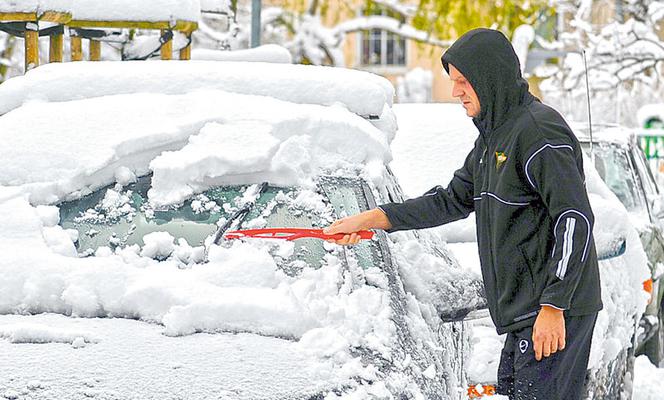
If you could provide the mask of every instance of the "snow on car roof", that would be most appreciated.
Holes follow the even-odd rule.
[[[593,142],[597,142],[599,141],[620,144],[625,144],[632,140],[634,133],[633,129],[632,129],[615,124],[593,124],[592,132],[593,136]],[[575,122],[571,122],[570,126],[577,137],[579,141],[586,142],[590,141],[589,128],[587,123]]]
[[[292,103],[268,97],[236,94],[215,90],[201,90],[179,95],[146,93],[114,95],[81,100],[48,103],[34,101],[0,117],[0,131],[13,133],[5,138],[0,171],[0,185],[24,187],[33,203],[54,203],[70,197],[75,197],[115,181],[115,175],[119,168],[128,168],[138,176],[154,171],[152,198],[157,205],[178,202],[192,194],[192,190],[205,190],[214,178],[216,184],[240,178],[246,183],[266,180],[283,184],[300,182],[318,174],[322,169],[359,168],[366,165],[387,163],[391,157],[387,135],[362,118],[337,105],[331,106]]]
[[[0,115],[18,107],[31,100],[54,101],[64,101],[119,94],[126,94],[146,92],[168,94],[182,94],[197,89],[218,89],[235,93],[268,96],[296,103],[328,105],[340,103],[353,112],[366,117],[382,115],[386,107],[391,107],[395,89],[385,78],[366,72],[342,68],[267,63],[198,61],[179,62],[173,61],[158,61],[150,62],[136,61],[132,62],[97,62],[53,63],[36,68],[23,76],[12,78],[0,86]]]
[[[118,0],[108,1],[86,0],[0,0],[0,11],[9,13],[14,12],[56,11],[69,12],[75,20],[112,21],[170,21],[175,20],[198,21],[200,18],[201,4],[200,0]]]

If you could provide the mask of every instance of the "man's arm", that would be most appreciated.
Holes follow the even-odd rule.
[[[472,170],[474,149],[468,155],[462,167],[456,171],[450,183],[446,189],[440,186],[436,186],[420,197],[408,200],[402,203],[392,203],[380,205],[375,209],[335,221],[332,225],[323,231],[328,234],[348,233],[344,239],[337,241],[331,241],[340,244],[356,244],[361,239],[352,232],[368,229],[382,229],[391,232],[400,230],[426,228],[440,225],[467,217],[474,210]]]
[[[544,290],[539,300],[542,310],[536,321],[533,331],[533,341],[537,358],[541,360],[541,355],[547,356],[565,348],[565,332],[563,310],[571,308],[571,300],[583,274],[583,270],[587,264],[587,258],[591,256],[593,217],[585,186],[583,172],[572,142],[568,141],[559,143],[542,143],[531,150],[525,164],[525,173],[531,187],[539,193],[554,223],[553,232],[555,245],[546,267],[548,272]]]
[[[390,232],[402,230],[427,228],[441,225],[464,218],[474,211],[473,189],[474,149],[467,156],[463,166],[455,172],[447,188],[437,186],[431,189],[422,196],[407,200],[402,203],[391,203],[378,206],[386,215],[391,224]]]

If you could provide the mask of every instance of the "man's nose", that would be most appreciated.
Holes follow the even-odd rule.
[[[459,97],[463,96],[464,93],[462,89],[455,83],[453,85],[452,92],[452,96],[455,97]]]

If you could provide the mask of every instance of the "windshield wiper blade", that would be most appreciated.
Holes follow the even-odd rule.
[[[234,223],[241,224],[244,219],[253,208],[260,197],[266,190],[268,186],[268,182],[263,182],[258,189],[252,200],[247,202],[239,209],[232,214],[225,223],[218,228],[210,245],[206,247],[204,260],[207,261],[209,249],[211,245],[218,245],[223,237],[224,234]]]

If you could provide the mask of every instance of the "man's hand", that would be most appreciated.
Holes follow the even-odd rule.
[[[389,229],[391,225],[386,215],[379,209],[373,209],[359,214],[343,218],[336,221],[331,225],[322,231],[326,234],[330,234],[345,233],[344,237],[340,240],[329,239],[328,242],[343,245],[352,245],[357,244],[360,240],[360,236],[355,233],[362,230],[375,229]]]
[[[564,321],[563,311],[549,306],[542,306],[533,328],[533,333],[532,340],[534,348],[536,361],[541,361],[542,355],[546,358],[560,350],[564,350],[566,343],[565,319]]]

